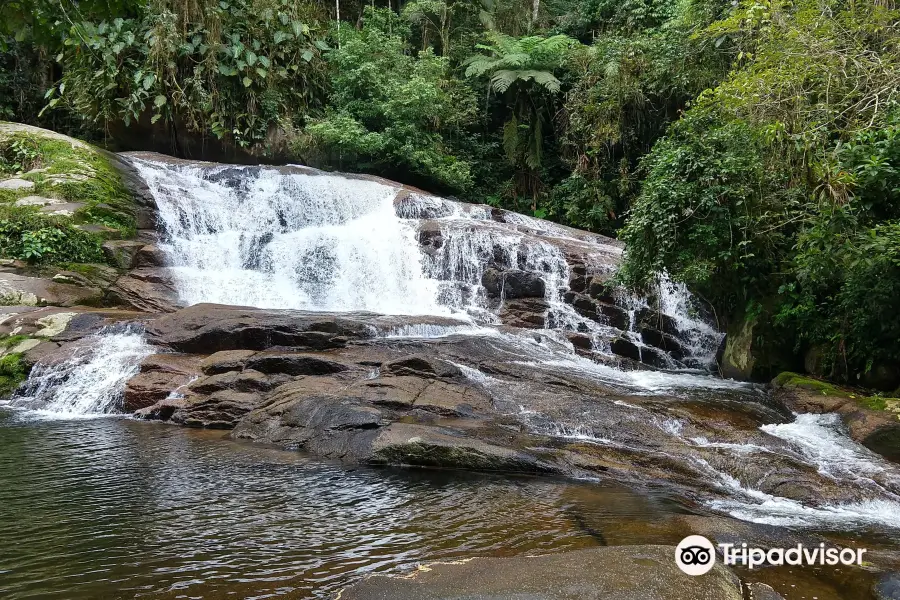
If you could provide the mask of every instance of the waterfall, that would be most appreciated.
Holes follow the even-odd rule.
[[[134,325],[123,328],[110,328],[84,338],[77,343],[69,357],[58,362],[38,363],[31,372],[28,380],[11,401],[12,406],[32,409],[48,415],[67,417],[91,416],[115,413],[120,408],[126,382],[139,372],[139,365],[144,358],[154,353],[155,349],[144,341],[143,331]]]
[[[397,218],[393,204],[397,189],[380,183],[323,174],[310,174],[249,167],[171,167],[143,161],[134,162],[156,198],[163,237],[160,245],[169,257],[177,289],[184,304],[205,302],[275,308],[339,311],[363,310],[391,314],[447,314],[451,311],[437,303],[437,285],[424,276],[413,222]]]

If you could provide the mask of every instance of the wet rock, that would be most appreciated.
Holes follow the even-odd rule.
[[[585,293],[587,286],[587,281],[585,276],[580,275],[572,274],[569,281],[569,290],[573,292],[580,293]]]
[[[131,271],[117,280],[107,293],[107,297],[111,303],[122,305],[146,312],[171,312],[176,311],[179,305],[177,293],[171,275],[166,269],[154,268],[139,268]]]
[[[700,577],[692,577],[681,572],[674,561],[675,550],[674,546],[608,546],[541,556],[526,556],[514,558],[479,558],[461,563],[430,565],[407,577],[373,576],[341,592],[341,600],[545,600],[743,600],[740,580],[732,571],[717,563],[711,572]]]
[[[640,361],[641,357],[641,350],[636,344],[624,338],[620,337],[614,340],[611,344],[611,350],[614,354],[637,361]]]
[[[188,400],[184,398],[165,398],[150,406],[138,410],[133,413],[134,418],[149,420],[158,420],[165,421],[170,420],[175,411],[184,407]]]
[[[765,584],[756,582],[747,584],[747,588],[750,593],[751,600],[785,600],[781,595],[776,592],[773,588]]]
[[[673,368],[673,364],[672,359],[667,356],[665,352],[651,346],[645,346],[640,348],[641,356],[641,362],[659,369],[664,369]]]
[[[30,195],[16,200],[15,205],[18,206],[38,206],[38,207],[62,203],[63,200],[34,195]]]
[[[203,373],[207,375],[211,375],[231,371],[239,371],[243,369],[247,359],[256,354],[256,351],[248,350],[229,350],[216,352],[204,359],[200,364],[200,368]]]
[[[167,262],[167,258],[164,251],[154,244],[143,244],[134,255],[132,267],[136,268],[157,267],[165,267]]]
[[[252,393],[241,392],[230,390],[222,390],[214,393],[209,396],[187,398],[181,407],[174,411],[171,417],[173,422],[190,427],[216,429],[233,429],[242,417],[259,406],[261,400],[259,395]]]
[[[598,301],[610,304],[615,304],[616,300],[614,293],[615,287],[606,281],[606,279],[601,276],[595,276],[591,278],[587,291],[588,295]]]
[[[435,317],[392,317],[361,313],[333,313],[249,308],[208,304],[197,304],[156,319],[146,328],[150,342],[182,352],[211,353],[224,350],[262,350],[287,348],[318,351],[345,347],[350,340],[358,341],[372,339],[381,331],[386,333],[397,327],[421,324],[459,325],[460,321]]]
[[[131,412],[148,407],[168,397],[174,390],[190,381],[190,377],[171,373],[151,371],[140,373],[128,380],[125,388],[123,408],[126,412]]]
[[[511,300],[506,301],[501,308],[499,315],[502,323],[510,326],[528,329],[541,329],[547,326],[546,316],[549,305],[545,300],[536,298],[521,298],[523,299]]]
[[[630,325],[630,319],[628,313],[620,307],[611,304],[607,304],[598,302],[596,305],[596,311],[600,321],[612,327],[625,331],[629,329]]]
[[[201,395],[210,395],[221,390],[232,390],[240,392],[265,392],[285,382],[286,378],[272,377],[252,369],[246,369],[240,372],[230,371],[200,378],[190,384],[187,388],[191,393]]]
[[[597,313],[596,302],[588,296],[575,292],[571,291],[564,294],[564,298],[563,298],[566,303],[571,304],[578,313],[585,317],[593,319],[597,318]]]
[[[638,324],[653,328],[667,334],[677,337],[680,333],[677,323],[673,317],[648,308],[643,308],[636,316],[636,321]]]
[[[662,332],[645,325],[640,328],[642,341],[646,344],[668,352],[674,359],[679,360],[687,355],[687,351],[677,337]]]
[[[874,594],[877,600],[900,600],[900,573],[889,573],[882,576],[880,580],[874,585]]]
[[[376,464],[407,465],[486,471],[522,472],[537,473],[551,470],[531,456],[475,439],[442,432],[439,428],[403,423],[394,423],[381,430],[373,443],[373,454],[369,461]]]
[[[461,375],[461,370],[455,365],[446,361],[424,356],[412,356],[387,363],[382,366],[382,372],[397,375],[409,375],[428,378],[433,377],[456,377]]]
[[[381,411],[354,398],[343,398],[330,395],[316,382],[302,380],[281,386],[264,407],[248,415],[238,426],[232,434],[234,438],[268,442],[296,448],[301,448],[319,456],[355,461],[364,460],[371,455],[372,442],[382,421]]]
[[[348,370],[348,366],[344,364],[313,355],[292,353],[294,354],[282,353],[275,354],[267,353],[260,353],[247,358],[244,363],[245,368],[254,369],[262,373],[270,374],[279,373],[293,376],[304,375],[324,375],[342,372]]]
[[[149,407],[167,398],[178,389],[182,388],[199,375],[199,357],[188,355],[162,354],[149,355],[142,361],[138,375],[134,376],[126,383],[123,407],[126,411],[131,412]]]
[[[785,372],[776,377],[771,383],[774,399],[790,410],[797,412],[820,413],[838,413],[847,428],[850,437],[866,447],[892,461],[900,462],[900,415],[889,411],[873,410],[862,403],[863,397],[857,392],[846,390],[829,383],[802,376],[795,373]]]
[[[592,350],[593,344],[591,337],[589,335],[577,333],[568,333],[567,338],[573,345],[577,349]]]
[[[102,248],[104,255],[108,261],[122,269],[130,269],[135,266],[135,258],[140,249],[144,247],[145,243],[129,240],[110,240],[103,243]]]
[[[545,294],[545,282],[540,276],[534,273],[518,270],[500,271],[494,268],[488,268],[483,275],[482,283],[490,297],[502,297],[507,299],[530,298],[543,298]]]

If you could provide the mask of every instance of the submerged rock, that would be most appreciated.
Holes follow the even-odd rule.
[[[744,600],[741,582],[733,572],[717,563],[710,572],[700,577],[692,577],[681,572],[674,561],[675,548],[671,546],[611,546],[540,556],[528,556],[513,558],[478,558],[461,562],[429,565],[406,577],[372,576],[360,583],[343,590],[339,595],[342,600],[516,600],[552,598],[556,600]]]

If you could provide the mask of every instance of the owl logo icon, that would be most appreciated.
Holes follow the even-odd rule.
[[[683,539],[676,547],[675,558],[676,563],[682,572],[692,576],[702,575],[710,571],[715,563],[715,550],[712,542],[703,536],[692,535]]]

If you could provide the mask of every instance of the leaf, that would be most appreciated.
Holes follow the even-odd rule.
[[[268,72],[264,69],[260,67],[256,67],[256,73],[261,76],[260,77],[264,79],[268,77]]]
[[[156,96],[154,100],[154,104],[157,108],[162,106],[166,104],[167,100],[165,96],[161,94]]]
[[[256,63],[258,57],[255,53],[249,50],[247,50],[245,54],[247,65],[252,66]]]
[[[258,59],[261,65],[266,68],[269,68],[271,65],[269,58],[265,56],[259,56]]]
[[[307,61],[305,62],[310,62],[314,56],[314,53],[310,50],[308,49],[303,52],[301,56],[303,60]]]
[[[153,85],[156,81],[156,75],[151,73],[145,76],[142,83],[143,90],[149,90]]]
[[[245,87],[249,87],[252,83],[252,80],[248,77],[244,76],[246,77],[243,77],[242,82]]]

